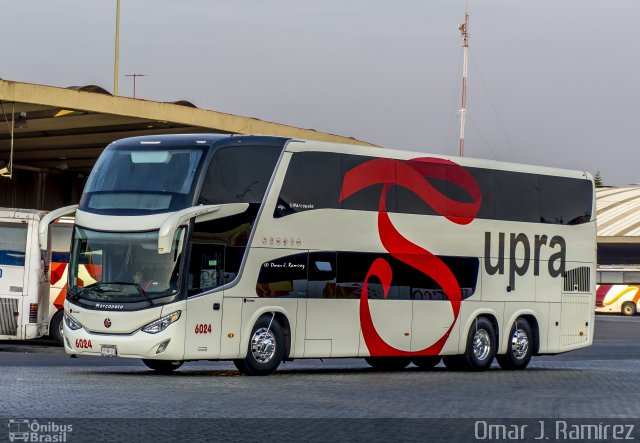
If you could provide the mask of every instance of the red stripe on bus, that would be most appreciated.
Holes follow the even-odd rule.
[[[387,192],[391,185],[403,186],[413,192],[438,213],[456,224],[466,225],[476,217],[481,201],[481,195],[479,187],[470,173],[460,166],[447,160],[428,158],[418,158],[408,162],[386,159],[371,160],[356,167],[346,173],[341,192],[340,201],[367,187],[378,184],[384,184],[379,202],[378,223],[379,236],[386,250],[395,258],[427,275],[438,283],[450,302],[454,318],[446,332],[432,345],[417,351],[404,351],[389,345],[379,334],[374,324],[370,310],[368,298],[368,282],[371,277],[376,277],[382,284],[386,300],[392,279],[392,270],[387,260],[380,258],[376,259],[371,266],[365,279],[360,300],[360,318],[363,337],[371,356],[419,356],[439,354],[459,316],[461,297],[460,286],[454,274],[443,261],[433,254],[408,240],[397,231],[388,215],[386,207]],[[438,191],[427,181],[426,176],[451,181],[466,191],[474,200],[470,203],[461,203],[450,199]]]
[[[608,284],[602,284],[598,286],[596,293],[596,306],[599,307],[603,307],[604,305],[603,303],[606,296],[608,292],[611,288],[614,285]]]

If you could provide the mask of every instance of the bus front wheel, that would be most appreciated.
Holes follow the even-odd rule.
[[[277,320],[268,314],[259,318],[252,330],[248,346],[247,354],[244,359],[238,359],[233,361],[237,369],[243,374],[248,375],[262,376],[271,374],[278,368],[284,357],[284,336],[282,328]]]
[[[518,370],[525,369],[530,362],[533,350],[532,332],[529,324],[526,319],[519,318],[513,325],[510,332],[507,353],[503,355],[497,355],[497,360],[501,368],[508,370]]]
[[[626,316],[632,316],[636,314],[636,306],[634,303],[630,302],[626,302],[622,305],[621,312],[622,314]]]
[[[181,367],[184,362],[182,361],[157,360],[148,359],[142,359],[142,361],[147,367],[160,373],[168,373],[173,371]]]

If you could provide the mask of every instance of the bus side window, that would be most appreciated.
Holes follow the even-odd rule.
[[[187,292],[189,296],[195,295],[207,290],[219,286],[223,267],[224,266],[223,259],[224,245],[206,244],[193,243],[191,249],[191,254],[189,266],[187,286]]]
[[[336,298],[336,252],[313,252],[309,254],[308,289],[308,298]]]
[[[308,276],[307,271],[308,253],[299,253],[274,259],[261,265],[256,288],[257,295],[261,297],[305,297],[307,293],[307,280]]]
[[[25,262],[27,231],[27,224],[7,223],[0,223],[0,264],[4,265],[19,266],[24,266]]]

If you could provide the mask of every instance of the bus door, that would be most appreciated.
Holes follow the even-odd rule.
[[[28,261],[26,256],[29,224],[26,220],[20,220],[0,219],[0,336],[18,336],[19,314],[29,313],[29,306],[22,307],[22,297],[25,293],[25,265]]]
[[[203,243],[195,241],[191,244],[187,280],[187,298],[185,344],[185,359],[199,358],[204,359],[214,359],[219,358],[222,318],[223,290],[214,291],[221,286],[223,286],[228,278],[225,274],[225,252],[226,246],[221,244]]]

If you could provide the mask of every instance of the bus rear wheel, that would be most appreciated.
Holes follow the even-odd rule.
[[[621,313],[626,316],[632,316],[636,314],[636,306],[634,303],[630,302],[626,302],[622,305],[621,309]]]
[[[502,369],[511,370],[518,370],[525,369],[531,360],[533,350],[532,331],[530,326],[526,319],[519,318],[513,325],[510,332],[507,353],[503,355],[497,355],[496,359]]]
[[[147,367],[160,373],[169,373],[181,367],[184,362],[182,361],[157,360],[147,359],[142,359],[142,361]]]
[[[60,346],[64,346],[63,328],[63,324],[64,310],[60,309],[52,318],[50,322],[49,329],[49,333],[51,338]]]
[[[394,371],[401,370],[408,366],[411,361],[408,357],[365,357],[365,361],[372,367],[377,370],[384,371]]]
[[[282,328],[277,320],[271,316],[266,315],[259,318],[252,330],[248,346],[246,358],[242,359],[238,359],[233,361],[237,369],[245,375],[260,376],[268,375],[272,373],[278,368],[284,357],[284,336]]]
[[[445,356],[443,360],[446,367],[451,370],[483,371],[490,367],[494,359],[496,351],[496,341],[495,330],[491,322],[487,319],[483,317],[479,317],[474,322],[468,334],[465,353],[461,355]]]

